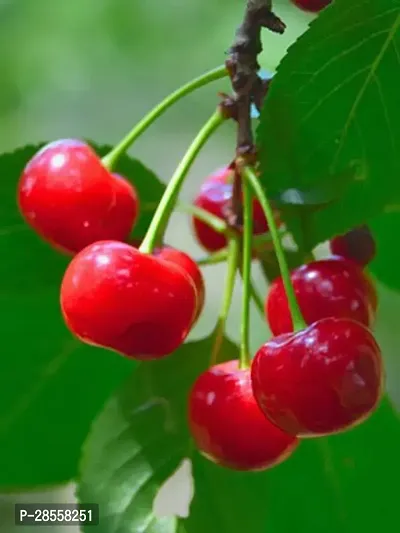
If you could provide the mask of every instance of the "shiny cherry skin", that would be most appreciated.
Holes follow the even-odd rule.
[[[347,319],[326,318],[296,333],[287,333],[273,338],[260,348],[253,360],[251,374],[252,384],[255,397],[264,414],[274,423],[288,433],[304,438],[340,432],[359,424],[369,416],[377,406],[382,395],[383,387],[383,368],[380,350],[371,332],[360,323]]]
[[[233,193],[233,171],[228,166],[217,171],[206,179],[201,187],[199,195],[195,198],[194,205],[201,208],[218,217],[225,220],[227,219],[227,214],[226,210]],[[215,252],[225,247],[227,243],[225,236],[216,232],[206,224],[195,217],[192,220],[195,235],[198,241],[204,249],[210,252]],[[268,230],[268,225],[261,206],[259,202],[255,199],[253,203],[253,231],[254,235],[266,233]]]
[[[368,226],[364,225],[353,229],[346,233],[347,234],[337,236],[330,241],[330,250],[333,255],[340,256],[353,261],[363,267],[370,263],[374,258],[376,254],[376,244],[373,236]]]
[[[176,264],[185,270],[192,279],[197,291],[197,296],[198,306],[194,321],[195,323],[200,315],[204,307],[205,299],[205,285],[203,276],[201,270],[196,263],[189,255],[182,251],[167,245],[163,245],[153,250],[153,255],[157,256],[165,260]],[[129,244],[135,248],[139,248],[143,240],[135,239],[130,239]]]
[[[354,319],[368,327],[373,323],[374,315],[373,303],[371,297],[373,288],[371,281],[355,263],[339,257],[331,257],[327,259],[310,262],[295,269],[291,273],[291,278],[300,308],[307,324],[311,324],[323,318],[332,317]],[[293,328],[292,322],[282,278],[278,277],[271,285],[265,303],[265,315],[271,330],[274,335],[291,332]]]
[[[333,0],[291,0],[293,4],[294,4],[301,9],[308,12],[317,13],[319,12],[333,2],[331,1]]]
[[[126,240],[137,218],[139,206],[138,198],[134,187],[122,177],[110,173],[102,164],[95,152],[86,144],[78,140],[66,139],[53,142],[42,148],[29,162],[23,172],[18,185],[18,202],[20,210],[27,223],[42,237],[58,249],[68,253],[76,253],[97,240]]]
[[[108,348],[129,357],[141,360],[159,358],[169,354],[178,348],[185,339],[192,325],[197,305],[196,289],[190,276],[179,266],[161,258],[144,254],[128,244],[115,241],[101,241],[88,246],[75,256],[66,270],[61,287],[61,308],[66,324],[73,333],[84,342]]]
[[[167,261],[169,261],[181,267],[191,278],[196,288],[197,294],[197,308],[194,321],[197,321],[204,307],[205,297],[205,285],[202,273],[198,265],[189,255],[182,251],[172,247],[164,245],[163,247],[154,249],[153,255]]]
[[[188,419],[190,431],[199,450],[212,461],[220,465],[234,470],[251,471],[263,470],[275,466],[290,456],[298,444],[298,440],[282,431],[267,420],[260,410],[253,396],[249,369],[241,370],[237,360],[220,364],[212,367],[198,377],[193,387],[189,398]]]

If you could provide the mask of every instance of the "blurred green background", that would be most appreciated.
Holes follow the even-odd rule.
[[[25,144],[65,137],[89,138],[99,143],[115,143],[157,102],[178,86],[201,73],[222,63],[243,10],[245,0],[98,0],[0,0],[0,150],[5,153]],[[156,172],[164,182],[168,179],[192,138],[216,106],[216,91],[229,89],[226,83],[218,82],[194,94],[171,110],[138,141],[131,152]],[[387,360],[389,390],[399,402],[397,386],[400,370],[396,350],[400,340],[397,323],[400,297],[379,285],[381,304],[377,333]],[[233,154],[235,134],[233,125],[225,125],[208,146],[193,169],[182,194],[188,201],[193,197],[202,180],[208,173],[230,161]],[[292,41],[303,32],[310,18],[289,5],[288,0],[275,1],[277,13],[287,22],[288,30],[284,36],[265,35],[265,49],[261,61],[264,68],[273,70]],[[206,269],[208,293],[207,310],[191,337],[202,337],[211,330],[219,304],[224,266],[215,266]],[[184,216],[174,215],[168,230],[168,243],[177,243],[195,255],[200,255],[201,251],[194,242]],[[4,495],[0,501],[0,531],[13,532],[13,506],[16,495]],[[268,336],[265,323],[253,312],[253,348],[259,346]],[[240,319],[236,305],[229,321],[229,333],[236,339]],[[65,502],[73,496],[36,495],[35,499],[43,501],[59,497]],[[255,276],[260,286],[264,283],[257,270]],[[239,287],[235,294],[235,303],[240,297]],[[33,501],[29,494],[24,500]],[[40,527],[31,530],[40,533]]]

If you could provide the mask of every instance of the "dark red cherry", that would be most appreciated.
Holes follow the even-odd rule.
[[[222,466],[237,470],[255,471],[267,469],[280,463],[292,453],[298,444],[297,439],[286,434],[267,420],[260,410],[253,396],[250,378],[250,371],[239,369],[238,361],[230,361],[212,367],[199,376],[192,389],[189,399],[188,421],[191,433],[199,450],[212,461]]]
[[[57,248],[70,253],[76,253],[92,242],[105,239],[126,240],[136,220],[138,212],[138,198],[134,187],[120,176],[112,175],[102,164],[95,152],[86,144],[80,141],[68,139],[53,142],[42,148],[30,161],[25,168],[18,184],[18,202],[20,210],[26,221],[45,239]]]
[[[383,392],[383,370],[380,350],[371,332],[360,323],[346,319],[326,318],[296,333],[289,333],[273,338],[260,348],[253,360],[251,374],[254,394],[264,414],[274,423],[288,433],[301,437],[310,437],[344,431],[358,424],[367,418],[377,406]]]
[[[200,315],[204,307],[205,295],[205,285],[202,273],[196,262],[187,254],[185,252],[169,246],[163,246],[162,248],[158,248],[154,250],[153,254],[158,257],[166,261],[169,261],[181,267],[191,278],[197,290],[197,302],[198,302],[196,314],[194,320],[196,321]]]
[[[295,269],[291,272],[291,278],[300,308],[307,324],[311,324],[323,318],[332,317],[353,319],[369,327],[374,320],[373,287],[361,268],[353,262],[337,257],[310,262]],[[292,321],[281,276],[271,284],[265,303],[265,314],[271,330],[274,335],[291,332],[293,328]]]
[[[316,13],[320,12],[323,9],[333,2],[331,1],[333,0],[291,0],[293,4],[294,4],[301,9],[305,11]]]
[[[222,219],[227,220],[227,208],[232,197],[234,172],[228,167],[219,170],[207,178],[201,187],[200,192],[193,204]],[[193,226],[196,237],[199,242],[207,251],[214,252],[223,248],[227,245],[226,238],[222,235],[216,232],[206,224],[193,216]],[[262,234],[268,232],[268,225],[261,206],[259,202],[255,199],[253,203],[253,235]]]
[[[61,305],[63,316],[70,330],[84,342],[109,348],[126,356],[142,360],[162,357],[175,351],[185,339],[191,328],[197,307],[197,294],[192,278],[179,266],[161,258],[143,254],[128,244],[114,241],[101,241],[88,246],[74,257],[67,269],[61,285]]]
[[[330,241],[330,249],[332,254],[346,258],[354,261],[362,267],[370,263],[374,258],[376,254],[376,244],[372,234],[367,225],[364,225],[353,229],[345,234],[336,237]]]

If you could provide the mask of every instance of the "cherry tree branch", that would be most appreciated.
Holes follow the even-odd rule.
[[[261,32],[264,27],[274,32],[282,34],[287,26],[272,12],[272,0],[246,0],[246,6],[244,16],[241,24],[236,31],[234,41],[228,52],[228,58],[226,64],[234,93],[233,99],[229,100],[225,94],[225,103],[229,105],[229,111],[237,123],[236,157],[246,161],[250,165],[254,165],[256,158],[256,150],[253,137],[251,118],[251,105],[254,104],[260,110],[268,88],[269,82],[261,79],[258,74],[260,68],[257,59],[262,50]],[[240,173],[235,168],[235,182],[228,223],[235,227],[241,226],[242,218],[241,208],[242,204],[241,178]]]

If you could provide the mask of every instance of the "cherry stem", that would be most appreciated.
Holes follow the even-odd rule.
[[[255,173],[250,167],[244,167],[244,174],[260,203],[263,209],[268,224],[280,271],[288,302],[293,324],[293,330],[298,331],[306,327],[306,323],[303,317],[296,297],[284,251],[276,224],[273,212],[269,202]]]
[[[200,258],[196,260],[197,265],[200,266],[205,266],[217,264],[221,263],[226,261],[228,257],[228,250],[227,248],[223,248],[223,249]]]
[[[196,263],[200,266],[204,266],[216,264],[226,261],[228,256],[228,248],[223,248],[223,249],[196,260]],[[272,242],[272,238],[270,232],[264,234],[253,236],[253,250],[261,249],[268,243]],[[287,233],[286,230],[279,230],[278,228],[278,232],[282,237]],[[227,234],[233,234],[232,230],[228,229]],[[207,224],[207,220],[204,217],[203,221]],[[215,228],[214,226],[215,231],[219,231]]]
[[[249,347],[250,327],[250,312],[251,290],[251,272],[252,250],[253,215],[252,192],[249,187],[247,180],[244,180],[243,187],[243,240],[242,263],[241,267],[243,287],[241,317],[241,331],[240,354],[240,359],[239,368],[245,369],[250,367],[250,351]]]
[[[217,363],[219,353],[225,332],[227,319],[231,305],[237,270],[239,262],[240,241],[238,236],[233,236],[229,239],[228,250],[228,257],[226,278],[222,304],[218,317],[217,323],[214,332],[215,338],[212,352],[210,360],[210,367]]]
[[[214,215],[206,210],[191,204],[187,204],[178,202],[175,210],[182,212],[187,213],[206,224],[211,228],[218,233],[222,233],[226,235],[231,235],[233,232],[228,226],[226,222],[221,218]]]
[[[166,188],[145,236],[139,250],[144,253],[151,253],[156,243],[159,236],[164,230],[175,204],[181,188],[188,173],[195,159],[209,138],[223,122],[225,119],[218,108],[211,117],[201,129],[195,138],[180,162]]]
[[[120,143],[111,150],[102,160],[103,165],[111,171],[115,166],[121,155],[127,151],[136,140],[139,137],[166,111],[174,104],[181,99],[195,90],[204,86],[212,82],[229,76],[225,66],[220,66],[205,73],[182,86],[168,96],[155,107],[139,122],[133,128]]]

